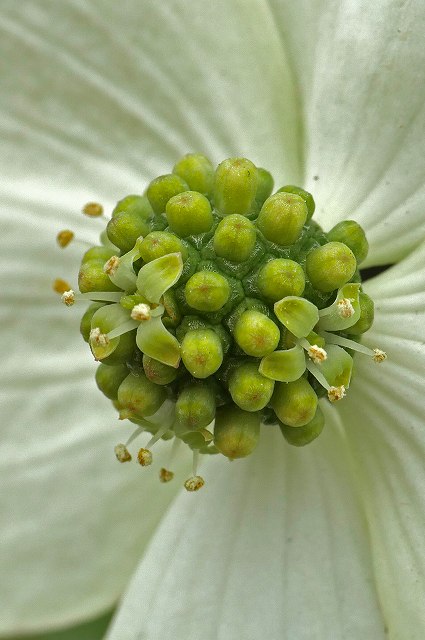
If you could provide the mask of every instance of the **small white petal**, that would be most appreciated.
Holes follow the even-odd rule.
[[[249,459],[232,463],[218,459],[208,460],[200,471],[207,482],[199,494],[179,496],[160,526],[137,571],[108,636],[108,640],[200,640],[257,640],[261,638],[309,640],[313,638],[384,639],[384,629],[371,573],[367,533],[357,499],[350,484],[344,440],[332,419],[321,438],[301,451],[286,445],[277,427],[263,427],[259,448]]]

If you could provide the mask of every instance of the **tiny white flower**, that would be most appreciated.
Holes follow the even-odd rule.
[[[78,0],[63,2],[35,0],[30,3],[4,2],[0,8],[2,76],[0,99],[2,138],[0,195],[3,239],[1,258],[2,378],[1,499],[2,525],[0,605],[0,634],[6,636],[70,625],[97,615],[116,602],[139,565],[109,635],[110,640],[199,640],[254,638],[420,640],[425,636],[425,431],[424,427],[425,189],[423,154],[425,86],[425,6],[422,2],[326,0],[219,0],[215,2]],[[124,433],[111,408],[98,394],[93,380],[94,366],[78,333],[78,304],[65,311],[50,288],[52,279],[66,277],[75,288],[80,249],[72,243],[63,251],[54,242],[58,228],[69,226],[77,236],[95,242],[102,226],[80,213],[85,202],[101,202],[107,212],[129,191],[141,193],[151,178],[167,170],[184,152],[203,151],[216,162],[231,155],[246,156],[271,170],[278,182],[300,184],[315,195],[318,221],[327,229],[350,216],[365,228],[371,248],[365,266],[396,265],[364,284],[376,303],[376,322],[364,342],[387,351],[389,358],[379,369],[365,358],[356,358],[356,374],[347,397],[326,410],[326,427],[322,436],[305,450],[286,447],[279,433],[264,431],[257,451],[245,461],[207,460],[201,476],[214,478],[195,496],[175,482],[158,483],[157,469],[116,464],[113,448]],[[167,480],[169,445],[156,443],[154,465]],[[177,453],[172,472],[187,478],[189,462]]]

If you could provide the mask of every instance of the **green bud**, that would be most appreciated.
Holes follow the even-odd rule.
[[[214,420],[216,407],[215,402],[215,395],[213,389],[205,384],[200,384],[194,383],[185,387],[180,393],[176,403],[176,419],[179,424],[179,428],[185,431],[191,431],[201,429],[206,427]]]
[[[230,287],[226,278],[216,272],[208,271],[198,271],[188,281],[185,286],[185,297],[188,304],[193,308],[200,311],[210,312],[217,311],[222,308],[229,298],[230,294]]]
[[[183,259],[186,255],[187,251],[180,239],[172,233],[161,231],[153,231],[146,236],[140,244],[140,253],[144,262],[149,262],[170,253],[181,252]]]
[[[113,212],[112,217],[107,226],[107,234],[111,243],[125,253],[131,250],[140,236],[145,236],[150,230],[149,219],[152,215],[152,210],[145,196],[128,196],[119,202]]]
[[[175,367],[170,366],[144,354],[143,357],[143,368],[147,378],[152,382],[159,385],[165,385],[174,381],[177,376],[177,371]]]
[[[209,231],[212,227],[213,221],[211,206],[209,200],[203,195],[195,191],[187,191],[171,198],[166,205],[166,216],[170,227],[172,231],[182,237],[199,234]]]
[[[356,269],[356,259],[350,248],[345,244],[338,242],[330,242],[309,252],[306,259],[306,267],[307,275],[314,287],[320,291],[325,292],[330,292],[341,287],[351,279]]]
[[[365,233],[361,226],[356,222],[352,220],[345,220],[334,226],[327,234],[329,240],[343,243],[350,248],[354,255],[358,264],[364,261],[368,254],[369,246]]]
[[[106,397],[112,400],[117,400],[118,394],[118,389],[122,382],[127,377],[129,372],[127,367],[123,364],[114,366],[109,366],[102,363],[99,366],[96,371],[95,377],[98,388],[103,392]]]
[[[315,204],[313,196],[308,192],[301,188],[293,185],[287,185],[279,189],[277,193],[285,192],[295,194],[301,197],[304,201],[307,207],[307,222],[311,219],[314,213],[315,209]]]
[[[291,245],[297,241],[300,235],[307,218],[307,207],[303,199],[298,195],[281,192],[270,196],[264,203],[260,211],[257,221],[257,225],[259,229],[267,239],[282,246],[286,246]]]
[[[118,401],[121,407],[128,411],[136,417],[145,417],[153,415],[163,404],[167,396],[165,388],[150,381],[144,374],[140,373],[136,376],[131,372],[121,384],[118,390]]]
[[[95,302],[90,305],[85,312],[82,317],[80,323],[80,332],[85,342],[89,343],[89,339],[91,328],[91,321],[93,316],[96,311],[106,305],[101,302]]]
[[[216,170],[215,177],[213,196],[215,206],[222,215],[237,214],[246,215],[250,212],[254,202],[257,189],[258,177],[258,173],[254,164],[245,158],[230,158],[219,164]]]
[[[275,302],[286,296],[301,296],[305,287],[305,278],[303,269],[296,261],[280,258],[268,262],[263,266],[258,275],[257,282],[258,288],[263,295],[272,302]]]
[[[80,292],[83,293],[98,291],[104,292],[109,291],[119,291],[119,289],[110,279],[103,269],[104,264],[103,261],[97,260],[90,260],[81,264],[78,276],[78,284]]]
[[[303,298],[292,296],[288,296],[275,303],[274,308],[274,312],[281,323],[293,334],[299,338],[306,337],[313,329],[319,320],[319,312],[316,306],[309,301]]]
[[[145,297],[138,293],[134,293],[136,294],[123,295],[120,300],[119,304],[125,309],[132,311],[133,307],[139,304],[145,304],[149,302]]]
[[[106,228],[100,233],[99,238],[100,243],[105,247],[105,248],[114,250],[113,251],[113,255],[117,253],[118,252],[118,248],[114,245],[110,241],[107,234]]]
[[[374,303],[372,299],[364,292],[360,292],[359,295],[360,312],[360,316],[356,323],[346,329],[345,328],[346,333],[353,335],[359,335],[368,331],[371,327],[373,323],[374,317]]]
[[[317,409],[318,399],[316,394],[306,378],[302,377],[297,380],[292,382],[276,384],[271,404],[279,420],[285,424],[294,427],[300,427],[309,423],[314,417]]]
[[[258,443],[260,431],[260,414],[255,412],[247,412],[237,407],[227,405],[218,409],[216,416],[214,432],[214,443],[221,453],[232,460],[238,458],[245,457],[252,453]]]
[[[275,351],[262,359],[259,368],[259,372],[264,376],[273,380],[283,382],[293,382],[302,376],[306,368],[304,350],[300,345],[296,345],[289,349]]]
[[[279,343],[280,335],[279,329],[273,321],[261,312],[254,310],[248,310],[243,312],[238,319],[234,328],[234,337],[237,343],[246,354],[256,357],[262,357],[274,351]]]
[[[223,358],[223,351],[221,341],[215,332],[211,329],[195,329],[187,332],[184,337],[181,346],[181,356],[184,364],[188,371],[196,378],[206,378],[216,372],[222,364]]]
[[[154,179],[148,186],[146,194],[155,214],[161,214],[165,212],[167,203],[173,196],[189,190],[188,184],[179,176],[175,174],[166,174]]]
[[[220,257],[236,262],[243,262],[249,258],[254,248],[256,240],[256,230],[254,224],[244,216],[238,214],[229,215],[221,220],[216,229],[214,234],[213,243],[215,253]]]
[[[272,396],[274,388],[274,381],[263,376],[258,370],[258,364],[251,362],[246,362],[232,372],[229,379],[229,391],[234,402],[242,409],[249,412],[262,410],[268,404]]]
[[[153,210],[146,195],[128,195],[117,203],[112,213],[113,218],[123,212],[131,214],[141,219],[146,221],[152,218],[153,214]]]
[[[324,415],[319,405],[318,404],[316,412],[313,418],[310,422],[303,426],[295,428],[279,423],[281,431],[284,437],[289,444],[297,447],[304,446],[310,443],[320,435],[323,430],[325,422]]]
[[[212,164],[208,158],[201,154],[187,154],[177,162],[173,169],[173,173],[179,175],[188,185],[190,190],[195,191],[208,196],[212,191],[214,179],[214,169]]]
[[[264,202],[271,194],[273,190],[274,185],[274,181],[272,175],[265,169],[261,168],[257,168],[257,173],[258,177],[257,188],[255,198],[256,201],[261,207]]]
[[[97,260],[103,264],[109,260],[113,256],[117,254],[117,250],[110,247],[100,246],[93,246],[85,252],[82,258],[81,263],[88,262],[92,260]]]

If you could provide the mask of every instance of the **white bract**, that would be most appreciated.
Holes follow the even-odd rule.
[[[2,78],[0,105],[2,136],[0,199],[2,224],[1,279],[2,372],[1,477],[2,541],[0,555],[0,633],[5,635],[73,624],[104,611],[119,599],[133,571],[138,567],[109,636],[111,640],[349,639],[421,640],[425,635],[425,433],[424,423],[425,197],[423,150],[425,114],[425,5],[421,2],[351,0],[247,0],[190,1],[35,0],[29,4],[6,0],[0,6]],[[327,410],[325,433],[304,451],[289,447],[275,430],[264,428],[258,452],[243,462],[209,459],[201,470],[207,484],[200,494],[186,494],[179,481],[159,485],[157,473],[170,445],[156,444],[154,465],[148,469],[116,463],[113,447],[128,431],[93,384],[95,367],[78,332],[79,309],[64,309],[50,289],[54,277],[76,280],[80,250],[74,243],[63,254],[55,245],[55,233],[66,226],[94,242],[100,226],[78,213],[86,201],[101,201],[108,211],[125,194],[142,192],[150,178],[165,172],[187,151],[201,151],[217,162],[228,156],[246,156],[271,170],[277,182],[298,184],[315,194],[318,221],[327,229],[343,218],[354,218],[365,228],[371,248],[366,265],[397,264],[364,286],[376,302],[376,321],[363,342],[386,350],[389,360],[378,369],[359,355],[349,396]],[[187,459],[177,459],[173,469],[180,478],[187,476]]]

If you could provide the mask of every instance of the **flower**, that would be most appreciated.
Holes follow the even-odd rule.
[[[48,2],[36,0],[29,7],[10,2],[1,7],[2,60],[7,60],[0,99],[2,118],[1,194],[4,241],[1,272],[3,305],[2,390],[3,395],[1,472],[5,519],[1,561],[2,574],[8,576],[0,632],[10,634],[70,624],[101,612],[117,600],[137,563],[142,558],[109,638],[171,638],[383,638],[415,640],[424,636],[423,600],[425,595],[423,389],[425,281],[424,177],[422,145],[424,126],[423,39],[425,10],[421,3],[386,0],[379,7],[365,2],[264,0],[203,2]],[[390,357],[378,372],[358,358],[351,393],[329,412],[325,433],[305,451],[293,450],[269,432],[252,458],[231,465],[211,459],[202,469],[207,479],[210,465],[220,465],[199,495],[180,494],[176,481],[157,486],[156,472],[118,466],[112,453],[120,427],[93,385],[93,366],[78,335],[78,312],[61,307],[49,291],[51,279],[76,273],[79,250],[71,245],[63,254],[53,244],[59,227],[70,226],[78,235],[94,240],[97,226],[77,212],[86,201],[101,201],[106,210],[131,190],[139,190],[188,150],[200,150],[216,160],[242,154],[271,169],[279,182],[299,184],[312,191],[318,204],[317,218],[327,228],[350,214],[366,229],[371,247],[367,265],[397,264],[366,284],[376,303],[376,322],[365,343],[385,349]],[[188,472],[183,459],[175,474]]]

